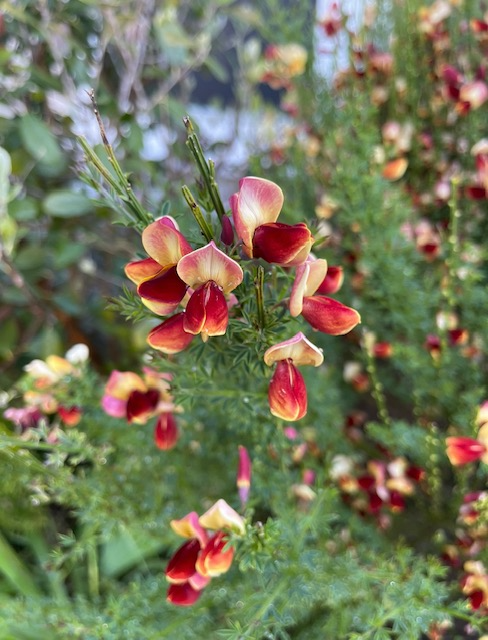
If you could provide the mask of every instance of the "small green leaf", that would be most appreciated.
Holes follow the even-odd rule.
[[[48,177],[57,176],[65,170],[65,159],[57,140],[46,124],[36,117],[28,114],[21,118],[19,130],[23,146],[26,150],[38,163],[39,172]]]
[[[42,206],[44,212],[50,216],[66,218],[79,216],[87,214],[93,210],[93,206],[89,198],[82,194],[69,191],[70,190],[61,190],[53,192],[43,201]]]

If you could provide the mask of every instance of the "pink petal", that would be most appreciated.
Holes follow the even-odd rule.
[[[103,410],[110,416],[117,418],[122,418],[126,416],[126,410],[127,400],[123,400],[113,397],[109,395],[104,395],[101,402]]]
[[[232,197],[230,202],[236,231],[238,236],[243,242],[245,251],[249,257],[253,257],[253,236],[255,231],[260,225],[276,221],[283,205],[284,197],[281,188],[271,181],[256,177],[245,177],[239,181],[239,192]]]
[[[471,109],[477,109],[485,103],[488,99],[488,85],[482,81],[479,80],[463,85],[460,90],[460,101],[468,103]]]
[[[202,339],[205,340],[210,336],[224,335],[228,324],[228,309],[224,294],[214,282],[208,282],[195,290],[190,299],[187,305],[184,318],[184,330],[191,334],[202,334]]]
[[[179,535],[186,538],[195,538],[199,540],[202,547],[207,543],[208,537],[206,532],[199,522],[199,515],[195,512],[190,512],[180,520],[172,520],[170,523],[171,528]]]
[[[289,340],[274,345],[267,350],[264,355],[264,362],[269,366],[281,360],[292,360],[297,365],[307,365],[320,366],[323,361],[323,357],[322,350],[318,348],[309,341],[302,332],[299,332]]]
[[[156,423],[154,435],[155,445],[162,450],[171,450],[176,444],[179,437],[179,433],[176,421],[172,413],[162,413],[159,417]]]
[[[247,449],[243,446],[238,446],[239,456],[239,461],[237,477],[237,484],[241,505],[245,505],[248,499],[251,481],[251,461]]]
[[[309,229],[303,222],[295,225],[288,225],[280,223],[270,223],[259,226],[256,230],[253,239],[253,254],[255,258],[261,258],[270,263],[277,264],[284,266],[296,266],[302,264],[308,257],[314,240]]]
[[[277,417],[287,421],[295,421],[300,419],[306,415],[307,409],[307,393],[305,384],[302,376],[290,359],[279,361],[270,383],[268,391],[268,399],[271,413]]]
[[[150,224],[142,233],[142,243],[148,255],[163,267],[171,266],[177,264],[181,257],[191,252],[192,248],[182,234],[177,230],[163,217]]]
[[[296,274],[290,297],[290,313],[293,317],[297,317],[301,313],[304,296],[309,296],[314,294],[325,278],[327,271],[327,261],[322,259],[317,260],[310,257],[305,262],[296,268]]]
[[[226,294],[233,290],[242,282],[243,274],[241,267],[232,259],[216,247],[215,243],[212,240],[209,244],[187,255],[180,260],[177,266],[177,271],[180,278],[193,289],[210,281],[215,282],[222,290]]]
[[[126,265],[124,270],[127,277],[136,284],[139,284],[144,281],[157,275],[162,269],[161,265],[150,257],[145,259],[131,262]]]
[[[152,329],[148,336],[147,341],[150,346],[167,354],[173,354],[182,351],[188,347],[194,336],[184,330],[184,323],[185,313],[181,312],[167,319],[163,323]]]
[[[303,303],[302,315],[313,328],[330,335],[342,335],[352,330],[361,320],[359,313],[353,309],[333,299],[321,296],[305,297]]]

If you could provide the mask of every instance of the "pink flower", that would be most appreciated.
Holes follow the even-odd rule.
[[[241,504],[244,508],[248,500],[251,481],[251,461],[246,448],[240,445],[238,448],[239,454],[239,461],[237,477],[237,485]]]
[[[238,237],[243,243],[243,249],[246,255],[251,258],[261,258],[270,263],[274,263],[284,266],[295,266],[305,262],[314,241],[310,231],[304,223],[293,225],[288,225],[276,222],[282,207],[284,199],[281,188],[271,181],[256,177],[245,177],[239,181],[239,192],[233,195],[230,200],[235,227]]]
[[[303,333],[299,332],[292,338],[269,348],[265,353],[264,358],[265,363],[270,366],[276,363],[276,368],[269,385],[268,396],[270,410],[273,415],[287,421],[293,421],[298,420],[305,416],[307,411],[307,393],[304,379],[296,367],[300,365],[307,365],[320,366],[323,361],[323,355],[320,349],[307,340]]]

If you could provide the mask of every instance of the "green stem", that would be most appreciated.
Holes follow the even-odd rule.
[[[37,557],[40,567],[46,570],[46,575],[51,593],[53,597],[64,604],[68,602],[68,599],[62,577],[60,573],[54,570],[48,568],[50,564],[49,550],[43,537],[37,533],[27,534],[27,540],[31,548]]]
[[[265,326],[266,319],[264,301],[264,285],[265,271],[262,265],[257,266],[257,271],[255,281],[255,289],[257,309],[257,316],[259,328],[263,329]]]
[[[30,596],[39,597],[41,593],[31,576],[29,572],[16,553],[0,532],[0,571],[15,588],[21,594],[25,596]]]
[[[187,115],[183,120],[188,134],[186,143],[192,154],[198,167],[200,173],[204,181],[220,222],[225,215],[225,209],[222,202],[215,177],[215,164],[210,160],[208,164],[206,160],[198,137],[195,132],[190,119]]]
[[[203,215],[201,210],[187,186],[183,184],[182,189],[183,195],[193,214],[204,236],[208,242],[213,241],[213,233],[211,228],[209,224]]]
[[[99,569],[98,564],[97,549],[95,545],[90,545],[87,550],[87,562],[88,584],[88,591],[92,599],[96,599],[99,595]]]

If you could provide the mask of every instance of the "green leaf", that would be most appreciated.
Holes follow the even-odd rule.
[[[38,163],[39,172],[48,177],[53,177],[62,173],[66,169],[64,155],[61,150],[57,140],[46,124],[36,117],[28,114],[21,118],[19,130],[23,146],[26,150]]]
[[[77,193],[66,190],[59,190],[46,197],[42,204],[43,211],[47,214],[54,217],[69,218],[84,215],[91,212],[93,208],[91,200],[81,193]]]
[[[0,216],[2,216],[5,212],[8,200],[10,188],[9,178],[11,173],[12,167],[10,155],[6,150],[0,147]]]
[[[29,221],[36,218],[38,211],[38,206],[37,201],[33,198],[28,197],[21,199],[16,199],[8,204],[8,211],[10,216],[19,222]]]

